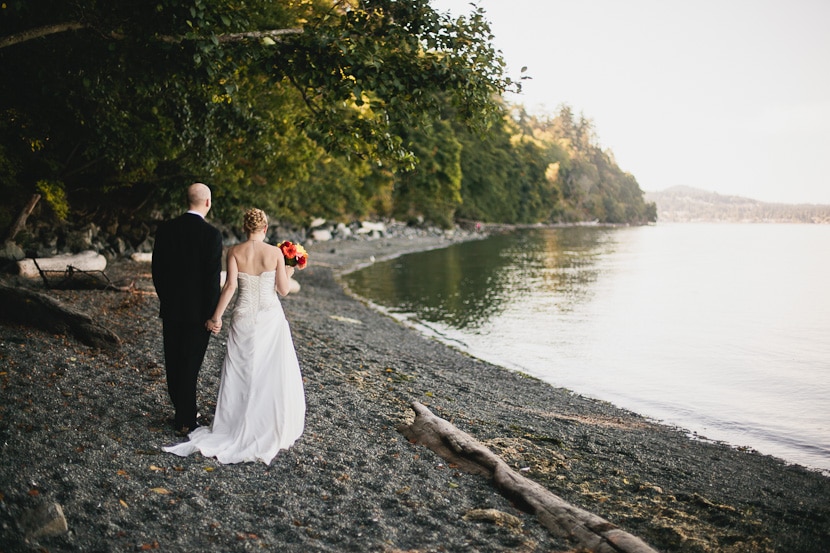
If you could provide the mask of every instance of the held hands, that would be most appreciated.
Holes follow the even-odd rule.
[[[222,323],[221,319],[209,319],[205,324],[206,329],[215,335],[219,333],[222,327]]]
[[[287,265],[285,267],[285,271],[286,275],[290,278],[292,277],[295,271],[295,267]]]

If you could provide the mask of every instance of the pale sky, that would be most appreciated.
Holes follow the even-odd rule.
[[[601,147],[611,149],[621,169],[634,175],[644,191],[656,191],[680,184],[728,195],[738,195],[769,202],[830,204],[830,0],[478,0],[473,2],[485,10],[495,38],[494,45],[503,53],[511,78],[519,78],[521,66],[528,66],[521,96],[507,96],[511,102],[523,104],[530,112],[555,114],[563,102],[593,121]],[[470,0],[432,0],[432,6],[439,11],[465,16],[471,12]]]

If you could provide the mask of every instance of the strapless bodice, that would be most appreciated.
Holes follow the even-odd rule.
[[[250,275],[242,272],[238,273],[238,295],[235,307],[235,312],[240,314],[245,313],[255,313],[275,308],[279,303],[278,297],[275,290],[275,271],[268,271],[257,275]]]

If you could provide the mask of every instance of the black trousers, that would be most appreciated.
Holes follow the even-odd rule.
[[[196,392],[198,376],[206,351],[210,335],[202,323],[163,320],[163,340],[168,391],[175,410],[174,425],[176,429],[186,428],[195,428],[197,411]]]

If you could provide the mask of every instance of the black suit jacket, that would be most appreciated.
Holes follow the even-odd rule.
[[[220,232],[197,214],[186,213],[176,218],[162,223],[157,230],[152,260],[152,271],[153,281],[160,300],[160,316],[169,321],[203,322],[211,317],[217,304],[220,291],[220,281],[222,250],[222,238]]]

